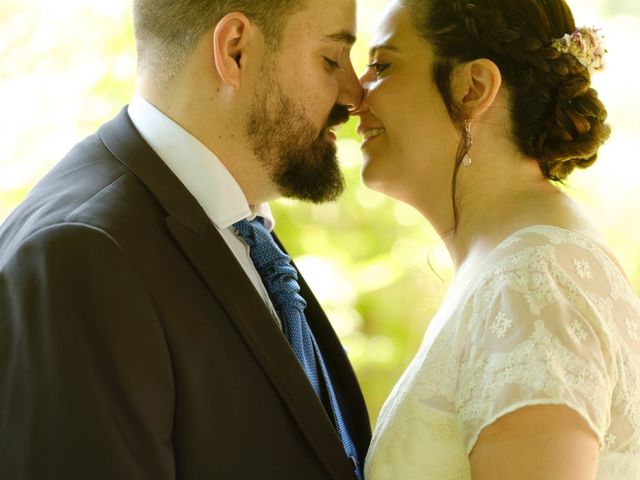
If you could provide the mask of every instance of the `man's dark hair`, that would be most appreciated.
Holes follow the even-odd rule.
[[[288,16],[298,11],[306,4],[306,0],[133,0],[133,10],[134,28],[140,68],[150,69],[157,75],[172,75],[183,65],[186,58],[193,50],[202,36],[228,14],[234,12],[239,12],[244,14],[261,29],[268,46],[272,49],[277,48],[284,22]]]

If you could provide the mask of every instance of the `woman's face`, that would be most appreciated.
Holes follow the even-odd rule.
[[[395,0],[387,9],[381,22],[374,34],[370,57],[370,65],[360,80],[365,91],[363,103],[357,113],[362,118],[358,130],[364,139],[361,147],[364,158],[362,177],[365,184],[371,188],[411,204],[443,196],[448,202],[456,150],[460,138],[452,123],[433,79],[432,65],[433,53],[428,43],[419,36],[412,23],[410,13],[399,0]]]

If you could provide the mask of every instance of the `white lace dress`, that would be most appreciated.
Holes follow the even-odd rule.
[[[419,352],[395,387],[381,411],[365,466],[365,480],[465,480],[471,478],[468,456],[482,429],[504,415],[526,405],[561,404],[574,409],[586,420],[601,442],[597,480],[640,480],[640,302],[635,291],[611,259],[592,240],[573,232],[552,226],[532,226],[514,233],[497,247],[476,271],[461,274],[452,286],[442,307],[429,325]]]

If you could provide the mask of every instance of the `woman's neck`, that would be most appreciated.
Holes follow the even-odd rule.
[[[515,161],[511,159],[502,169],[499,160],[490,165],[474,164],[459,173],[457,203],[458,207],[458,221],[456,229],[452,228],[454,222],[451,206],[433,225],[441,228],[441,235],[457,268],[469,261],[484,257],[496,247],[503,239],[519,229],[536,224],[547,224],[570,228],[579,223],[583,218],[573,202],[554,185],[542,176],[536,162],[532,160]],[[447,210],[441,205],[442,213]]]

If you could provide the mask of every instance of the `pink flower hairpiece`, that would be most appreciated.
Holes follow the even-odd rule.
[[[565,34],[563,37],[552,40],[551,47],[560,52],[572,55],[591,72],[604,70],[604,55],[607,51],[604,47],[604,37],[601,33],[600,29],[593,27],[583,27],[576,29],[572,34]]]

